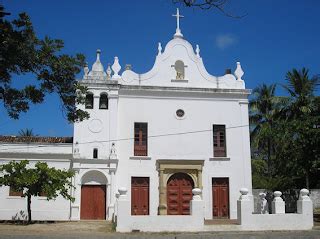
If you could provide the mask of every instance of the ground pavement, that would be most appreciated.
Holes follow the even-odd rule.
[[[173,239],[207,239],[211,238],[216,239],[267,239],[275,238],[286,239],[300,239],[304,238],[311,239],[320,239],[320,225],[316,225],[313,230],[306,231],[260,232],[210,232],[188,233],[120,233],[112,232],[113,227],[112,224],[104,221],[82,221],[78,222],[65,222],[55,223],[24,225],[16,225],[0,223],[0,239],[18,239],[22,238],[27,239],[55,239],[74,238],[87,239],[85,238],[100,239],[104,238],[113,239],[129,239],[148,238],[160,239],[164,238]]]

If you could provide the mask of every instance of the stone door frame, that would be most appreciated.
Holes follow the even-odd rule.
[[[189,175],[192,179],[194,183],[194,187],[202,189],[202,172],[204,160],[175,160],[157,159],[157,167],[159,174],[159,202],[158,215],[167,215],[167,183],[169,179],[173,174],[178,173],[185,173]]]

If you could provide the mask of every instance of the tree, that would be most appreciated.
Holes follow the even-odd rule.
[[[240,16],[234,15],[226,11],[226,5],[227,5],[229,1],[227,0],[173,0],[171,1],[175,4],[181,4],[187,7],[197,8],[205,10],[215,9],[219,11],[225,15],[229,17],[236,18],[241,18],[245,16],[245,15]]]
[[[316,89],[319,84],[319,76],[310,77],[307,69],[303,68],[302,70],[298,70],[294,69],[286,74],[287,84],[283,86],[289,92],[289,97],[280,97],[275,95],[275,86],[262,85],[253,91],[253,97],[250,101],[250,116],[253,159],[252,164],[254,187],[262,187],[272,190],[276,189],[281,190],[285,190],[289,188],[314,187],[319,186],[320,169],[320,126],[320,97],[315,95]]]
[[[25,137],[29,137],[36,136],[33,132],[33,129],[31,129],[25,128],[27,129],[22,129],[18,132],[19,136]]]
[[[74,122],[88,118],[89,114],[85,111],[80,110],[76,108],[76,103],[82,104],[85,101],[83,96],[86,92],[86,88],[77,84],[76,76],[81,70],[84,63],[84,56],[80,54],[73,56],[61,53],[64,45],[62,40],[52,39],[46,36],[44,39],[39,39],[36,34],[29,16],[25,13],[20,13],[17,19],[10,21],[4,19],[5,17],[3,5],[0,16],[0,98],[10,117],[14,119],[18,119],[21,112],[28,112],[31,103],[36,104],[42,103],[46,94],[57,93],[61,100],[63,109],[69,121]],[[33,79],[39,82],[32,84],[28,84],[22,76],[27,74]],[[13,80],[20,81],[24,87],[18,88],[13,86]]]
[[[310,186],[310,174],[317,173],[320,166],[320,156],[319,151],[320,139],[320,133],[316,126],[320,124],[319,105],[319,96],[315,96],[315,92],[320,84],[320,78],[318,74],[310,78],[309,71],[305,68],[300,69],[302,70],[293,69],[286,74],[286,78],[287,84],[283,86],[290,95],[290,104],[287,111],[288,111],[287,115],[288,119],[287,126],[289,126],[293,132],[291,150],[294,149],[295,153],[292,157],[292,159],[298,166],[297,174],[305,178],[305,185],[308,189]]]
[[[280,117],[282,108],[286,103],[286,98],[277,97],[275,96],[276,84],[271,84],[270,86],[263,84],[254,89],[252,93],[253,97],[250,101],[250,113],[251,135],[251,143],[254,149],[260,153],[260,158],[266,160],[267,164],[267,173],[271,176],[272,165],[271,164],[274,149],[273,142],[273,127],[276,120]]]
[[[74,172],[70,170],[67,171],[48,167],[47,163],[43,162],[37,162],[34,168],[28,168],[29,161],[24,160],[19,162],[12,161],[6,164],[0,166],[0,186],[9,186],[16,191],[20,191],[23,192],[23,197],[27,197],[28,224],[32,221],[31,208],[31,202],[32,196],[36,196],[45,195],[48,200],[54,199],[60,195],[66,199],[73,201],[75,199],[70,195],[69,191],[73,186],[70,178],[74,176]]]

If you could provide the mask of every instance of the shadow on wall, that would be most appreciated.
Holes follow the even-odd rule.
[[[28,217],[26,213],[24,212],[26,211],[21,210],[18,212],[13,216],[12,217],[12,221],[16,222],[25,221],[26,221]]]

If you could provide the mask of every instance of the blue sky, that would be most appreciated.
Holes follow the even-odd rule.
[[[309,68],[311,75],[320,74],[320,46],[319,16],[320,0],[306,0],[302,1],[282,0],[255,1],[249,0],[229,0],[227,11],[235,15],[247,15],[240,19],[229,18],[214,10],[207,11],[180,7],[180,13],[185,16],[181,21],[181,28],[185,38],[194,46],[199,43],[203,60],[208,72],[214,75],[222,75],[227,67],[235,69],[236,61],[240,61],[245,74],[243,78],[246,82],[246,87],[252,89],[263,83],[285,83],[285,75],[288,70],[305,67]],[[95,59],[95,53],[98,48],[102,50],[101,60],[105,66],[113,61],[113,56],[118,56],[121,65],[132,64],[134,71],[141,73],[148,71],[153,65],[157,51],[157,43],[161,42],[163,46],[171,39],[175,31],[176,23],[175,18],[171,16],[176,10],[176,6],[169,0],[109,1],[93,0],[89,1],[81,0],[66,0],[44,1],[32,0],[24,1],[12,0],[0,1],[5,6],[7,11],[12,13],[11,18],[24,11],[30,15],[36,31],[41,38],[47,35],[53,38],[62,39],[65,43],[64,53],[72,54],[83,53],[91,66]],[[4,109],[0,106],[0,135],[17,135],[20,129],[31,128],[37,134],[45,136],[72,136],[73,128],[62,115],[60,101],[56,95],[46,96],[46,102],[40,105],[31,106],[30,111],[21,115],[19,120],[13,120],[8,117]],[[279,87],[278,94],[285,94]]]

